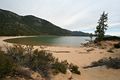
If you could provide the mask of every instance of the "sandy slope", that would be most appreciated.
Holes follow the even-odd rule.
[[[80,67],[81,75],[72,74],[73,78],[72,80],[120,80],[120,69],[118,70],[111,69],[107,69],[104,67],[100,67],[85,69],[83,69],[83,67],[90,64],[91,62],[96,61],[104,57],[109,57],[114,55],[116,53],[110,53],[106,51],[108,50],[104,49],[101,49],[89,47],[90,48],[82,47],[65,47],[49,46],[45,46],[44,49],[45,50],[52,52],[54,56],[60,59],[61,60],[66,60],[70,63],[73,63],[79,66]],[[51,80],[68,80],[67,74],[63,75],[65,74],[58,74],[57,76],[53,76],[53,79]],[[4,46],[2,45],[6,42],[4,42],[2,40],[10,38],[16,38],[14,37],[0,37],[0,46]],[[35,46],[35,48],[38,48],[38,46]],[[92,49],[93,49],[92,51],[88,51]]]
[[[108,69],[107,69],[104,67],[100,67],[87,69],[83,69],[83,67],[90,64],[91,62],[96,61],[100,59],[105,57],[109,57],[113,55],[115,53],[108,53],[106,49],[91,48],[81,47],[77,48],[67,47],[46,47],[45,50],[50,50],[53,54],[54,56],[59,58],[61,60],[66,60],[70,63],[73,63],[79,66],[80,68],[81,74],[80,76],[78,75],[73,74],[73,80],[120,80],[120,70]],[[67,80],[67,78],[65,79],[64,75],[65,76],[66,75],[58,74],[60,75],[53,77],[55,78],[54,80]],[[87,52],[87,50],[91,50],[89,49],[94,49],[93,51]]]

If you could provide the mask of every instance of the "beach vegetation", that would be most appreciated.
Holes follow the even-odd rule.
[[[65,74],[67,70],[68,69],[72,69],[71,73],[72,72],[77,74],[79,74],[75,72],[79,70],[77,69],[80,67],[73,66],[69,68],[70,64],[66,61],[68,60],[60,61],[59,62],[58,58],[56,58],[52,55],[53,54],[49,52],[44,50],[34,49],[34,47],[33,46],[15,45],[13,46],[6,46],[6,51],[0,51],[3,54],[0,54],[0,76],[6,75],[7,74],[13,71],[17,71],[16,72],[21,74],[22,76],[21,72],[18,71],[22,69],[18,69],[21,67],[29,68],[29,69],[39,73],[42,77],[49,78],[50,78],[50,75],[52,71],[53,73],[51,74],[58,73],[63,73]],[[22,72],[24,72],[23,70]]]
[[[69,66],[69,68],[72,73],[79,74],[80,75],[81,74],[79,70],[79,67],[78,66],[71,63]]]
[[[120,69],[120,58],[114,58],[108,57],[110,58],[104,58],[97,61],[92,62],[90,66],[83,67],[85,68],[89,68],[101,66],[106,66],[107,68]]]
[[[1,78],[9,74],[13,71],[14,65],[15,64],[11,61],[13,60],[8,57],[9,56],[4,55],[6,54],[0,51],[0,78]]]

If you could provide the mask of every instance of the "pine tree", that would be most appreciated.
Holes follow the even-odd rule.
[[[98,26],[97,24],[95,33],[97,37],[96,38],[97,41],[99,41],[103,40],[105,32],[106,31],[108,26],[107,23],[108,17],[108,13],[103,12],[98,22]]]

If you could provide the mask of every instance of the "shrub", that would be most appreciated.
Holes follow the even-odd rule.
[[[43,75],[43,76],[48,77],[49,75],[49,71],[51,67],[51,65],[54,61],[54,58],[51,53],[46,53],[48,52],[41,50],[42,51],[38,51],[37,49],[33,51],[33,56],[32,54],[31,59],[30,57],[28,63],[27,61],[28,67],[29,67],[34,70],[37,71]],[[28,56],[30,56],[29,54]]]
[[[0,52],[0,78],[5,76],[10,73],[13,69],[14,66],[12,60],[7,56],[3,53]]]
[[[81,74],[79,70],[78,71],[79,67],[77,65],[73,65],[72,62],[69,66],[69,68],[72,73]]]
[[[22,64],[23,61],[24,63],[23,58],[24,60],[24,55],[25,51],[26,51],[24,46],[18,45],[13,45],[15,46],[10,47],[12,46],[7,47],[9,46],[6,46],[6,54],[13,59],[14,62],[18,64]]]
[[[109,57],[108,59],[106,58],[98,60],[99,61],[91,62],[93,63],[89,66],[84,67],[84,68],[88,68],[93,67],[101,66],[105,65],[107,68],[120,69],[120,58],[113,58]]]
[[[60,61],[62,62],[56,61],[52,66],[52,68],[55,69],[56,74],[58,72],[64,73],[65,74],[67,70],[68,66],[68,62],[66,60],[64,61]]]
[[[65,59],[65,61],[58,61],[58,59],[53,56],[52,53],[50,53],[44,50],[40,50],[36,49],[34,50],[33,46],[25,46],[19,45],[15,45],[12,47],[8,47],[8,46],[6,47],[7,49],[6,53],[13,61],[16,65],[30,68],[31,69],[34,71],[36,71],[40,73],[43,77],[47,77],[48,78],[49,76],[49,72],[50,74],[51,70],[55,72],[53,73],[58,73],[60,72],[65,74],[67,69],[68,69],[69,64],[68,63]],[[77,66],[73,66],[71,67],[72,71],[72,72],[75,71],[74,73],[75,73],[79,74],[80,73],[76,71],[78,71],[78,67]]]

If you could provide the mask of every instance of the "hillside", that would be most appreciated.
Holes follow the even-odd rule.
[[[72,31],[71,34],[73,36],[89,36],[89,33],[85,33],[81,31]]]
[[[66,35],[88,35],[88,34],[81,32],[77,32],[77,34],[71,31],[64,29],[61,28],[53,24],[46,20],[36,17],[32,15],[21,16],[17,14],[10,11],[0,9],[0,36],[17,36],[22,35],[20,36],[25,35],[63,35],[61,36]]]

